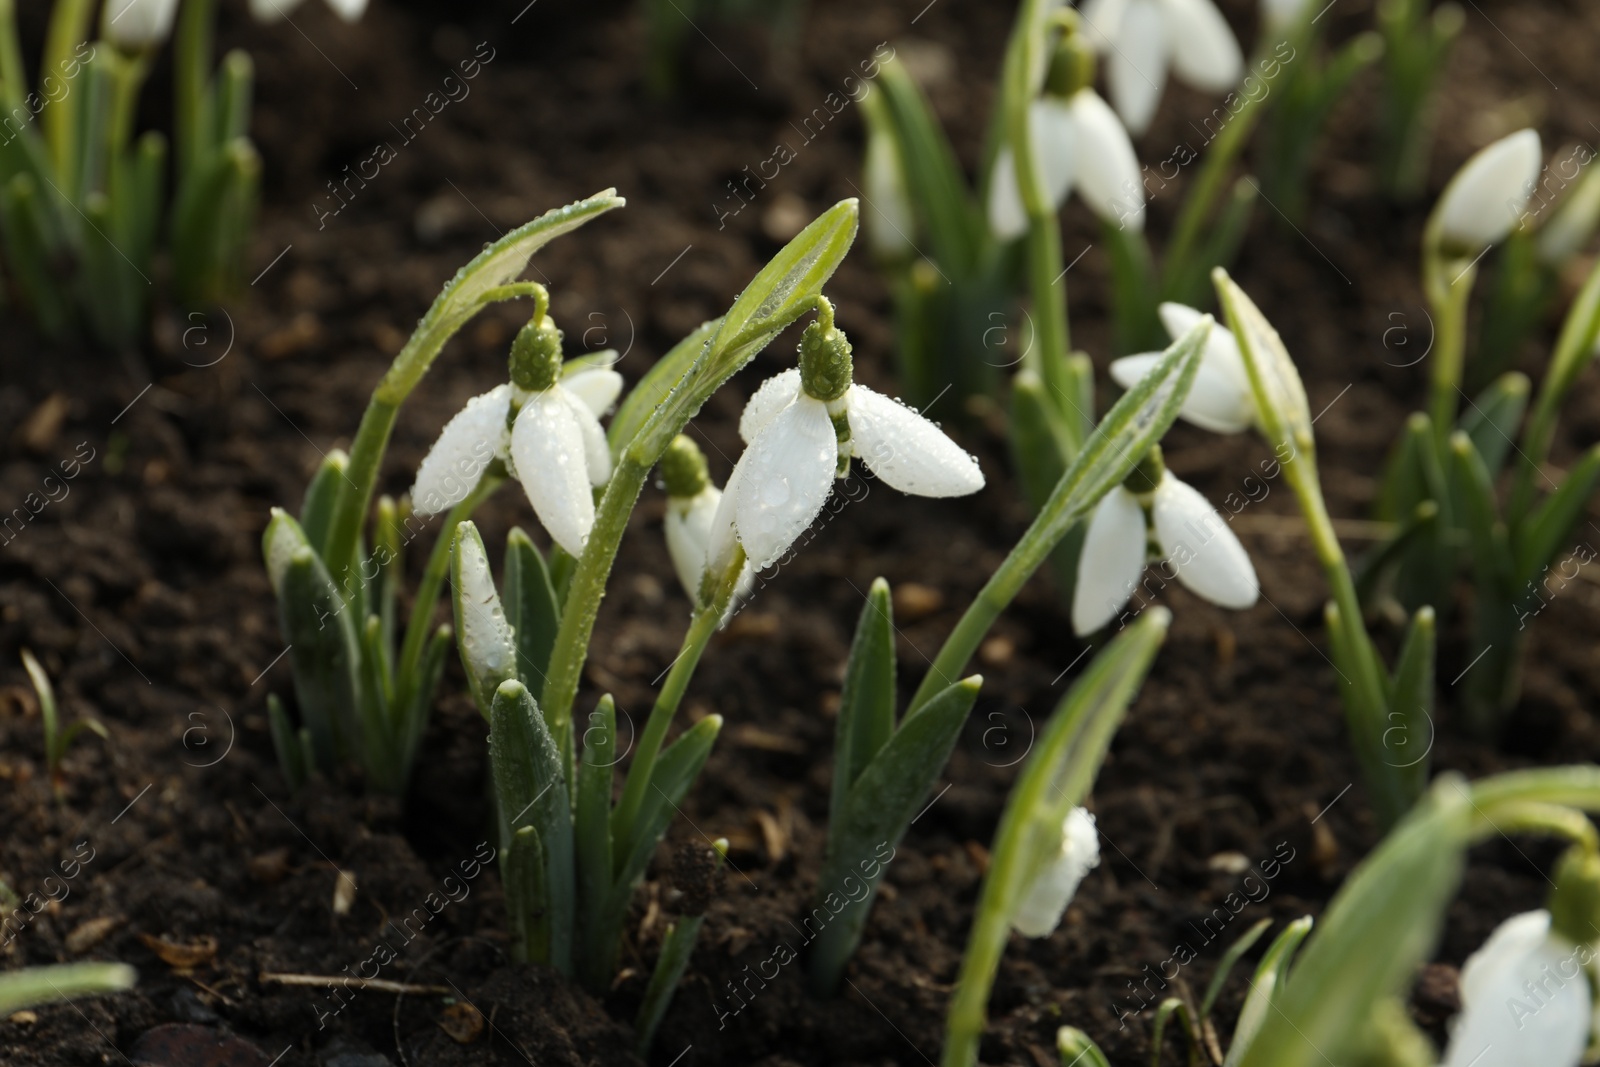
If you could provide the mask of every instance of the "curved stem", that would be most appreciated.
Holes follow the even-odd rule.
[[[612,815],[613,856],[620,858],[630,852],[633,844],[632,824],[641,806],[666,734],[707,644],[720,626],[746,562],[745,550],[739,545],[728,568],[718,579],[717,591],[711,602],[696,609],[678,655],[654,704],[626,778],[623,793]]]
[[[45,79],[65,80],[64,70],[75,61],[72,55],[85,40],[93,5],[92,0],[56,0],[49,23],[40,72],[40,85],[46,98],[52,99]],[[75,165],[77,100],[70,88],[44,110],[42,118],[46,140],[58,180],[71,175]]]
[[[211,75],[216,0],[182,0],[174,43],[174,66],[176,165],[175,170],[180,184],[197,170],[209,148],[207,135],[211,128],[209,80]]]
[[[1476,273],[1476,264],[1469,264],[1450,277],[1450,272],[1457,269],[1458,261],[1429,251],[1424,258],[1425,290],[1436,317],[1434,349],[1431,354],[1430,415],[1441,456],[1445,456],[1450,434],[1455,429],[1463,367],[1467,312]]]

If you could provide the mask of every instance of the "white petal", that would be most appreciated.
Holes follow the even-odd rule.
[[[690,499],[669,498],[664,525],[665,538],[675,572],[691,603],[696,602],[705,567],[713,524],[723,497],[722,491],[710,485]]]
[[[1310,0],[1262,0],[1261,8],[1264,28],[1271,32],[1284,32],[1291,28],[1292,24],[1300,18],[1309,6]]]
[[[745,467],[735,503],[737,532],[754,568],[759,570],[780,559],[817,516],[831,491],[837,459],[837,438],[824,403],[804,395],[779,412],[751,444],[739,464]]]
[[[587,409],[596,417],[604,416],[613,408],[623,388],[624,382],[621,375],[608,367],[588,367],[563,376],[560,381],[561,387],[580,400]]]
[[[328,6],[346,22],[354,22],[360,19],[367,5],[367,0],[327,0]]]
[[[1144,220],[1144,192],[1139,164],[1126,129],[1112,110],[1093,89],[1085,88],[1075,94],[1068,103],[1077,133],[1078,158],[1075,176],[1077,192],[1102,219],[1137,232],[1142,231]]]
[[[913,409],[861,385],[853,385],[844,397],[851,434],[852,452],[888,485],[904,493],[929,497],[951,497],[972,494],[984,486],[984,477],[976,460],[934,424]]]
[[[477,484],[485,468],[505,447],[506,425],[511,397],[511,385],[501,385],[468,401],[465,407],[448,421],[419,467],[411,493],[412,503],[417,515],[438,514],[464,500]]]
[[[706,552],[707,566],[723,568],[728,566],[734,549],[739,542],[735,522],[740,488],[744,483],[744,473],[750,453],[747,449],[736,463],[722,494],[721,499],[713,516],[708,534]]]
[[[572,404],[557,389],[553,389],[532,395],[519,412],[511,434],[511,453],[517,476],[535,512],[553,540],[573,557],[580,555],[594,520],[594,507],[586,461],[584,434]]]
[[[1581,966],[1580,950],[1549,933],[1550,913],[1540,910],[1516,916],[1502,923],[1479,950],[1469,958],[1461,973],[1462,1010],[1452,1027],[1452,1035],[1444,1065],[1450,1067],[1577,1067],[1583,1057],[1591,1020],[1589,984]]]
[[[299,6],[304,0],[250,0],[250,8],[252,16],[259,22],[273,22],[283,18]]]
[[[1186,334],[1203,318],[1205,313],[1186,305],[1167,300],[1159,305],[1159,315],[1164,327],[1171,338],[1176,340]]]
[[[1067,103],[1051,96],[1035,100],[1030,106],[1028,114],[1030,144],[1041,185],[1051,208],[1059,208],[1073,184],[1081,151],[1075,113]]]
[[[757,390],[746,405],[740,421],[740,435],[748,446],[761,432],[769,426],[778,414],[800,395],[800,373],[797,366],[784,371],[766,380]]]
[[[1249,557],[1233,532],[1201,493],[1167,472],[1154,492],[1151,518],[1163,553],[1174,569],[1180,582],[1201,597],[1226,608],[1241,609],[1254,605],[1259,595],[1258,581]]]
[[[1112,43],[1126,6],[1126,0],[1086,0],[1079,9],[1079,19],[1084,29],[1087,40],[1095,50],[1103,53],[1111,50]]]
[[[170,35],[177,6],[177,0],[107,0],[102,12],[102,35],[120,47],[131,51],[158,45]]]
[[[989,189],[988,216],[991,231],[1000,241],[1010,241],[1022,236],[1027,231],[1027,215],[1016,177],[1015,162],[1010,147],[1001,149],[996,158]]]
[[[1072,610],[1074,632],[1081,637],[1094,632],[1115,618],[1130,598],[1146,564],[1146,523],[1143,511],[1134,495],[1118,485],[1104,496],[1090,517],[1080,556]]]
[[[1098,833],[1093,816],[1081,807],[1073,807],[1063,823],[1063,838],[1059,854],[1033,881],[1017,905],[1013,918],[1013,927],[1023,936],[1033,938],[1046,937],[1055,930],[1082,880],[1099,862]]]
[[[1155,0],[1128,0],[1114,35],[1113,48],[1108,57],[1108,84],[1112,101],[1128,129],[1134,135],[1143,134],[1153,117],[1164,87],[1168,59],[1167,30],[1161,9]]]
[[[1230,363],[1228,354],[1214,355],[1209,343],[1189,394],[1180,410],[1180,417],[1207,431],[1220,434],[1238,433],[1253,427],[1255,418],[1254,400],[1247,381],[1240,380],[1244,373],[1242,358],[1234,347]],[[1156,352],[1122,357],[1112,362],[1109,371],[1113,380],[1126,389],[1130,389],[1159,363],[1164,353]],[[1231,341],[1231,335],[1219,329],[1212,332],[1213,340],[1220,332]]]
[[[1488,145],[1469,159],[1450,181],[1435,209],[1443,237],[1457,244],[1477,248],[1497,243],[1508,235],[1526,209],[1530,195],[1539,177],[1542,150],[1539,135],[1533,129],[1523,129]]]
[[[1214,93],[1225,92],[1237,86],[1243,71],[1243,60],[1238,42],[1224,17],[1211,0],[1162,0],[1171,46],[1173,68],[1178,76],[1195,88]]]
[[[595,415],[583,400],[571,393],[561,385],[552,391],[558,393],[569,408],[582,435],[586,470],[592,485],[599,486],[606,482],[611,473],[611,458],[608,441]]]

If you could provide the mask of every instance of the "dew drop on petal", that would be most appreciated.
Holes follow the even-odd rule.
[[[791,495],[791,487],[787,478],[779,475],[761,487],[760,498],[763,505],[769,507],[779,507],[788,501]]]

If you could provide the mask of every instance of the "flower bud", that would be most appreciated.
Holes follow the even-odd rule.
[[[177,0],[107,0],[102,12],[101,35],[121,50],[131,52],[140,51],[160,44],[170,35],[177,7]]]
[[[1456,253],[1475,254],[1479,249],[1502,241],[1518,223],[1524,213],[1540,172],[1541,144],[1537,131],[1525,128],[1486,146],[1469,159],[1450,181],[1433,212],[1440,239]]]
[[[658,465],[669,497],[684,499],[695,497],[711,484],[704,455],[692,439],[680,433],[669,445]]]

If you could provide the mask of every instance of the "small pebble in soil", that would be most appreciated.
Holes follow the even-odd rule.
[[[1238,851],[1230,850],[1216,853],[1209,857],[1207,861],[1208,869],[1231,875],[1241,874],[1250,868],[1250,858]]]
[[[944,603],[944,596],[938,589],[916,582],[907,582],[894,586],[892,593],[892,604],[894,613],[898,621],[904,623],[915,622],[940,610]]]
[[[1016,647],[1014,642],[1008,637],[997,635],[985,640],[980,646],[978,653],[979,662],[984,666],[993,669],[1001,668],[1011,663],[1015,656]]]

